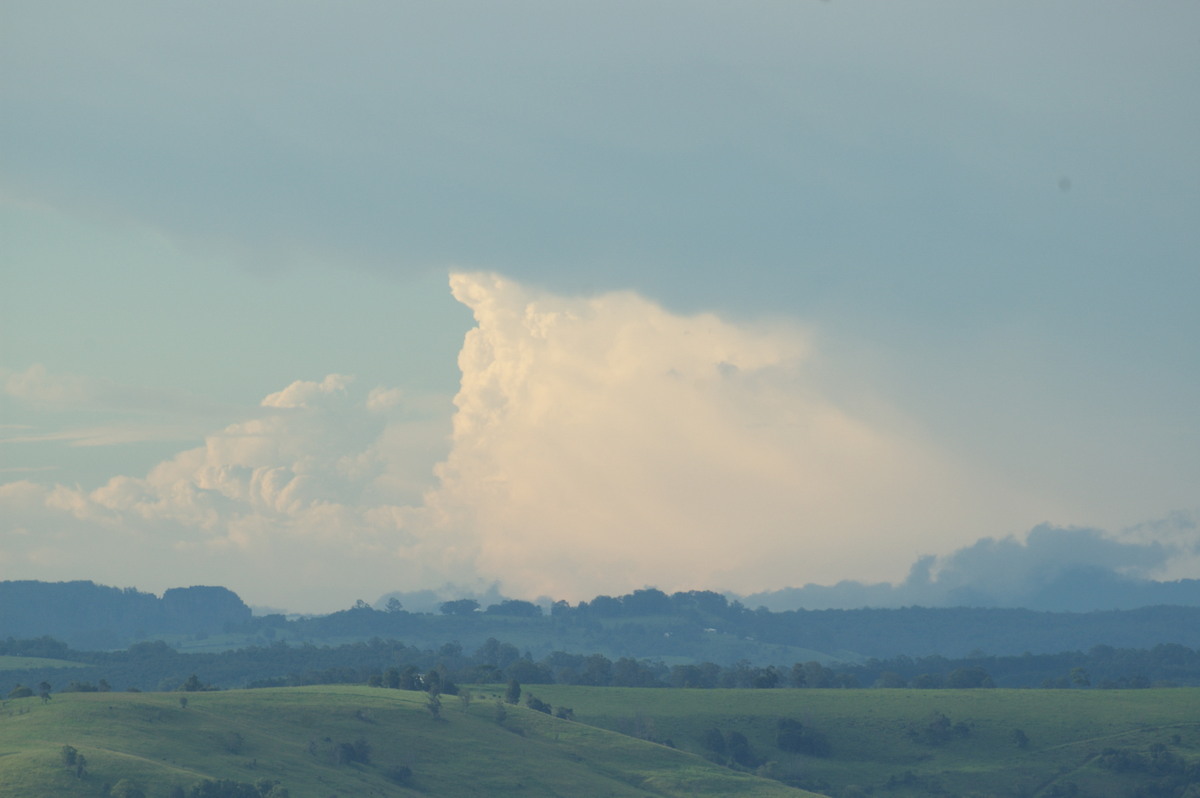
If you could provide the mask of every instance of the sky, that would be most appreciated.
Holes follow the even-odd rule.
[[[225,584],[253,605],[324,613],[392,592],[431,589],[578,600],[645,587],[761,592],[808,585],[911,583],[914,573],[961,580],[963,564],[1008,551],[1015,580],[1076,559],[1139,579],[1200,578],[1200,66],[1200,6],[1190,2],[792,2],[97,3],[11,1],[0,16],[0,579],[86,580],[153,591],[193,584]]]

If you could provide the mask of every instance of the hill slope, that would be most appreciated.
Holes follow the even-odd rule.
[[[1083,795],[1099,798],[1138,795],[1193,798],[1200,794],[1200,689],[1128,690],[921,690],[899,689],[851,690],[649,690],[548,685],[529,688],[553,706],[570,706],[582,722],[670,741],[681,749],[725,761],[733,758],[732,741],[741,734],[749,751],[748,761],[764,775],[834,796],[881,795],[897,798],[937,795],[1029,797]]]
[[[778,783],[722,768],[691,754],[511,705],[501,726],[494,701],[476,700],[468,706],[456,697],[444,697],[439,720],[430,714],[424,693],[349,687],[316,687],[192,693],[149,693],[63,694],[45,703],[36,698],[5,701],[0,712],[0,794],[8,798],[43,798],[48,795],[99,798],[123,778],[140,787],[148,798],[168,798],[173,788],[189,789],[204,779],[227,779],[239,782],[278,781],[295,798],[342,796],[629,796],[802,796],[807,794]],[[69,746],[86,759],[86,774],[81,778],[64,763],[63,746]]]

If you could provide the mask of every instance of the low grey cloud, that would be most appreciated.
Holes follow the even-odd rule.
[[[1195,513],[1177,512],[1167,518],[1144,524],[1116,535],[1098,529],[1039,525],[1022,537],[984,538],[942,556],[923,556],[913,564],[906,579],[898,584],[845,581],[829,586],[811,584],[801,587],[758,593],[743,597],[748,604],[774,609],[933,606],[1024,607],[1045,610],[1078,611],[1127,608],[1157,604],[1200,604],[1200,579],[1163,579],[1178,562],[1193,562],[1200,547]],[[1153,538],[1146,533],[1147,527],[1155,529]]]

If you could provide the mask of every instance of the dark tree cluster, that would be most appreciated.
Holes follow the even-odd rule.
[[[1200,785],[1200,763],[1174,753],[1163,743],[1155,743],[1145,752],[1128,749],[1105,748],[1096,761],[1099,766],[1115,773],[1133,776],[1137,785],[1130,793],[1133,798],[1192,798],[1195,794],[1196,785]]]
[[[350,742],[342,742],[335,745],[333,751],[334,761],[340,765],[355,763],[366,765],[370,764],[371,758],[371,747],[368,741],[362,737]]]
[[[539,699],[531,693],[526,696],[526,704],[530,709],[547,714],[552,714],[554,708],[550,704]]]
[[[702,747],[711,761],[728,766],[739,766],[747,769],[757,767],[761,762],[753,751],[748,739],[743,733],[735,730],[723,731],[714,727],[706,730],[702,733],[700,741]]]
[[[826,735],[820,731],[804,726],[801,722],[788,718],[781,718],[777,723],[776,744],[780,750],[817,757],[828,757],[831,753],[831,745]]]
[[[60,751],[60,756],[63,766],[77,778],[82,780],[87,774],[87,762],[86,757],[71,745],[64,745]]]
[[[217,780],[207,779],[193,785],[190,790],[182,794],[188,798],[289,798],[289,791],[276,781],[263,780],[253,783],[240,782],[225,779]]]
[[[955,739],[968,737],[971,733],[970,725],[962,721],[954,723],[943,713],[934,711],[928,718],[918,722],[910,723],[907,730],[908,737],[917,742],[932,746],[940,746],[948,743]]]

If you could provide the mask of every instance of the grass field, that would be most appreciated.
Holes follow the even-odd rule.
[[[5,701],[0,708],[0,794],[6,798],[44,798],[51,795],[101,798],[109,785],[125,778],[140,786],[148,798],[166,798],[173,787],[188,788],[202,779],[277,780],[296,798],[339,796],[630,796],[803,796],[802,792],[768,780],[716,766],[699,757],[612,732],[551,717],[522,707],[507,707],[503,725],[497,723],[495,702],[477,700],[467,707],[456,697],[444,696],[440,720],[431,716],[422,693],[354,687],[315,687],[194,693],[77,693],[58,695],[46,704],[35,698]],[[340,743],[368,742],[370,762],[337,762]],[[62,763],[62,746],[72,746],[88,761],[86,777],[80,779]],[[411,781],[402,785],[389,775],[404,767],[411,768]]]
[[[83,664],[64,660],[44,658],[0,655],[0,672],[14,670],[31,670],[45,668],[68,668],[87,667]]]
[[[473,687],[470,705],[453,696],[442,696],[441,718],[432,717],[424,693],[338,686],[190,693],[78,693],[0,702],[0,797],[43,798],[50,795],[102,798],[108,785],[129,778],[151,798],[167,798],[172,787],[189,787],[202,779],[277,780],[296,798],[364,796],[804,796],[798,785],[836,798],[941,796],[1048,797],[1070,795],[1122,798],[1151,787],[1150,794],[1194,798],[1200,791],[1200,689],[1138,690],[686,690],[533,686],[524,690],[545,702],[574,710],[574,722],[506,704],[503,724],[496,721],[500,686]],[[779,719],[790,718],[828,743],[821,755],[780,750]],[[711,750],[712,729],[725,741],[743,737],[754,759],[734,769],[708,760],[731,758]],[[62,746],[71,745],[88,759],[88,775],[80,780],[62,763]],[[370,746],[369,762],[338,760],[339,746],[363,740]],[[400,768],[411,768],[411,780],[399,784]],[[1114,768],[1112,751],[1121,752],[1123,767]]]
[[[556,706],[570,706],[580,721],[623,732],[648,734],[695,753],[706,753],[702,741],[705,730],[737,731],[747,738],[764,774],[836,796],[880,793],[892,796],[1049,796],[1077,789],[1080,796],[1124,796],[1147,783],[1152,774],[1101,768],[1100,755],[1108,748],[1149,756],[1156,744],[1181,762],[1200,763],[1200,689],[1116,690],[651,690],[532,686],[537,697]],[[783,752],[775,745],[779,718],[791,718],[827,737],[829,756],[815,756]],[[1018,729],[1026,743],[1018,744]]]

